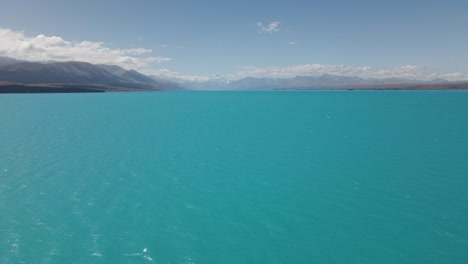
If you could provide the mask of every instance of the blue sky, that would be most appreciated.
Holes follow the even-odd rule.
[[[465,79],[468,74],[468,1],[399,1],[230,1],[127,1],[115,0],[109,1],[87,0],[74,1],[54,0],[1,0],[0,6],[0,43],[0,56],[9,56],[21,59],[54,60],[76,59],[96,63],[111,63],[138,70],[148,74],[165,74],[169,76],[196,77],[210,76],[217,74],[232,78],[248,76],[262,76],[285,77],[296,75],[316,75],[326,73],[372,77],[399,77]]]

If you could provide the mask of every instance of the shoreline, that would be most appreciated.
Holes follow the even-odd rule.
[[[115,92],[140,92],[167,91],[165,90],[158,90],[135,88],[122,87],[94,84],[59,84],[55,83],[49,84],[29,84],[0,82],[0,94],[5,94],[36,93],[92,93]],[[329,90],[334,91],[340,90],[345,91],[360,91],[364,90],[373,91],[401,91],[406,90],[410,91],[419,90],[423,91],[426,90],[437,91],[452,90],[468,90],[468,83],[446,83],[442,84],[407,84],[385,85],[373,85],[325,86],[297,87],[273,87],[269,89],[261,89],[257,88],[237,90],[218,90],[221,91],[285,91],[312,91],[316,90],[325,91]],[[195,91],[211,91],[209,90],[192,90]]]

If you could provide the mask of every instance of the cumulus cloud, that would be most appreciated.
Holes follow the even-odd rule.
[[[35,36],[28,36],[21,32],[10,30],[11,29],[0,28],[0,56],[6,56],[21,60],[36,61],[82,61],[97,64],[109,64],[118,65],[127,69],[133,68],[138,69],[145,67],[150,63],[158,63],[171,60],[170,58],[155,56],[151,56],[152,50],[143,48],[120,49],[107,47],[101,42],[81,41],[83,42],[71,42],[57,36],[46,36],[42,34]]]
[[[236,74],[237,78],[249,77],[263,77],[286,78],[297,76],[318,76],[326,74],[345,76],[355,76],[365,78],[399,78],[423,80],[431,80],[441,78],[453,81],[464,80],[468,80],[468,75],[460,72],[445,72],[429,67],[413,66],[409,65],[405,66],[380,68],[376,67],[359,67],[343,65],[304,64],[306,65],[300,65],[285,67],[265,67],[247,66],[241,67],[241,71]]]
[[[264,32],[271,33],[279,31],[279,26],[281,22],[277,21],[273,22],[271,22],[266,26],[262,24],[264,23],[258,22],[255,24],[259,27],[259,32]]]

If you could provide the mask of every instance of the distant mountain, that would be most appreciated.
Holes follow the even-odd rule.
[[[126,70],[116,65],[109,65],[99,64],[95,66],[97,66],[103,69],[124,80],[131,82],[155,84],[158,83],[154,79],[140,73],[134,70]]]
[[[148,76],[159,82],[175,85],[184,89],[191,90],[226,90],[225,86],[230,82],[230,81],[221,76],[215,74],[206,80],[202,81],[198,80],[190,80],[165,76],[150,75]]]
[[[441,84],[445,83],[449,83],[449,81],[445,79],[441,78],[437,78],[429,82],[433,83],[437,83]]]
[[[152,84],[150,83],[157,84],[157,82],[153,79],[134,70],[129,70],[118,76],[121,78],[128,81],[133,82],[145,83]]]
[[[92,89],[102,89],[107,91],[118,90],[169,90],[182,89],[178,86],[159,82],[134,70],[126,70],[118,66],[112,65],[94,65],[89,63],[73,61],[74,62],[52,62],[48,63],[30,62],[24,62],[4,57],[0,57],[0,61],[3,65],[0,68],[0,82],[14,84],[39,87],[48,87],[47,85],[54,84],[55,88],[59,84],[64,87],[78,87],[77,85],[92,87]],[[0,90],[4,86],[0,85]]]
[[[395,78],[378,79],[374,78],[364,78],[352,76],[343,76],[326,74],[318,76],[296,76],[292,78],[265,78],[247,77],[236,80],[230,80],[217,74],[204,79],[186,77],[182,78],[176,78],[169,76],[147,76],[134,70],[127,70],[115,65],[93,64],[75,61],[69,62],[32,62],[22,61],[6,57],[0,57],[0,92],[37,92],[118,91],[178,90],[182,89],[203,90],[274,90],[291,89],[300,90],[323,89],[450,89],[465,89],[468,82],[452,82],[442,79],[436,79],[429,81]]]
[[[44,63],[30,62],[22,62],[13,64],[0,67],[0,80],[5,81],[30,84],[35,83],[63,83],[86,84],[92,83],[112,85],[120,83],[123,81],[107,71],[97,66],[83,62],[61,62],[42,64]]]
[[[119,76],[123,74],[123,73],[127,71],[119,66],[115,65],[97,64],[95,65],[97,66],[104,69],[109,72],[117,76]]]
[[[237,80],[229,82],[231,83],[226,84],[226,89],[231,90],[266,90],[274,88],[281,84],[284,80],[285,79],[273,78],[263,78],[247,77]]]
[[[164,90],[183,90],[184,88],[177,83],[166,80],[158,80],[149,76],[140,73],[134,70],[126,70],[116,65],[112,65],[98,64],[98,66],[108,71],[118,77],[132,83],[144,83],[148,84],[157,85],[164,87]]]
[[[286,89],[357,89],[361,87],[365,89],[372,86],[379,87],[399,87],[402,85],[414,85],[439,84],[450,83],[446,80],[442,79],[437,79],[430,81],[425,81],[408,79],[394,78],[377,79],[372,77],[368,79],[354,76],[344,76],[325,74],[318,76],[298,76],[291,78],[271,78],[267,77],[261,78],[251,77],[247,77],[237,80],[230,81],[219,77],[205,81],[187,81],[172,79],[173,82],[178,82],[183,86],[189,89],[202,90],[263,90]]]
[[[21,61],[11,58],[7,57],[4,57],[0,56],[0,67],[8,65],[15,64],[21,62]]]

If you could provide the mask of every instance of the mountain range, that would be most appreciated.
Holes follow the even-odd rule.
[[[104,91],[145,91],[174,90],[181,89],[181,87],[172,83],[161,82],[140,73],[134,70],[127,70],[115,65],[96,65],[84,62],[73,61],[69,62],[49,62],[43,63],[37,62],[21,61],[5,57],[0,57],[0,92],[41,92],[45,89],[47,92],[54,91],[71,91],[75,92],[81,89],[86,92],[93,91],[99,92]]]
[[[458,88],[462,82],[458,83],[452,83],[444,79],[435,79],[430,81],[396,78],[387,78],[383,79],[373,78],[363,78],[352,76],[345,76],[324,74],[317,76],[296,76],[292,78],[278,78],[264,77],[260,78],[252,77],[247,77],[236,80],[228,80],[222,77],[216,75],[205,81],[190,81],[173,78],[167,78],[163,79],[157,76],[150,76],[157,80],[163,80],[167,82],[171,81],[191,90],[282,90],[286,89],[303,90],[332,89],[421,89],[426,86],[430,90],[450,84],[457,84]]]
[[[215,75],[205,81],[188,81],[183,79],[160,76],[149,76],[142,74],[135,70],[126,70],[116,65],[94,64],[76,61],[66,62],[38,62],[22,61],[6,57],[0,57],[0,93],[68,92],[95,92],[118,91],[152,91],[188,89],[193,90],[282,90],[286,89],[303,90],[334,89],[346,89],[350,90],[361,89],[416,89],[420,90],[427,89],[468,89],[468,82],[452,82],[442,79],[437,79],[429,81],[395,78],[378,79],[374,78],[364,78],[352,76],[343,76],[326,74],[318,76],[298,76],[291,78],[272,78],[266,77],[262,78],[248,77],[236,80],[229,80],[219,75]]]

